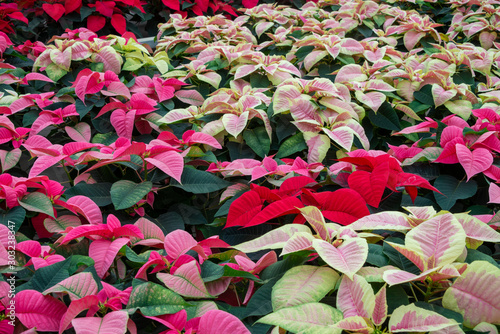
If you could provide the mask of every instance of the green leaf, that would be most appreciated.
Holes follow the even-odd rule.
[[[25,127],[30,127],[39,116],[39,112],[36,110],[32,110],[25,113],[24,112],[22,123],[24,128]]]
[[[104,145],[108,146],[116,141],[118,138],[117,134],[114,132],[109,132],[104,134],[100,133],[97,133],[92,139],[92,143],[100,143]]]
[[[92,184],[88,184],[81,182],[69,189],[63,194],[68,198],[78,195],[83,195],[90,198],[92,200],[99,206],[102,207],[108,205],[112,203],[110,192],[111,190],[112,184],[107,182]]]
[[[94,265],[94,260],[88,256],[76,255],[72,255],[65,260],[45,267],[39,268],[35,273],[30,281],[32,289],[42,292],[74,274],[78,270],[81,265],[85,265],[88,267]]]
[[[291,268],[304,264],[309,259],[307,255],[302,255],[298,252],[296,253],[287,255],[284,260],[281,260],[271,265],[264,269],[260,275],[261,279],[266,280],[277,277],[280,277]]]
[[[271,144],[271,141],[264,127],[260,127],[253,129],[249,129],[243,132],[243,137],[246,143],[256,154],[262,158],[264,158],[269,152]]]
[[[407,106],[410,107],[415,113],[419,114],[418,113],[429,109],[430,107],[431,109],[431,105],[425,104],[423,104],[418,101],[414,100]]]
[[[416,100],[424,104],[432,106],[435,106],[434,101],[434,99],[432,95],[432,85],[428,84],[422,87],[419,91],[414,92],[414,96]]]
[[[296,153],[307,149],[307,146],[302,133],[298,133],[288,138],[281,144],[276,156],[279,159],[284,158]]]
[[[386,17],[382,15],[375,15],[373,18],[374,21],[379,27],[383,25],[386,21]]]
[[[138,202],[151,191],[152,187],[152,183],[148,180],[138,184],[131,181],[125,180],[121,180],[113,184],[110,191],[112,203],[113,203],[116,210],[120,210],[124,209],[129,208],[134,205]]]
[[[294,55],[297,57],[298,62],[304,61],[305,57],[309,55],[314,49],[314,46],[305,46],[298,48]]]
[[[75,88],[73,87],[65,87],[58,90],[56,96],[59,97],[60,97],[67,94],[74,94],[75,92]]]
[[[158,284],[147,282],[142,284],[134,286],[129,299],[128,303],[126,307],[129,313],[134,313],[138,308],[144,316],[156,316],[166,314],[173,314],[191,305],[180,296],[180,295]]]
[[[337,60],[341,61],[344,65],[346,65],[355,64],[356,62],[352,56],[348,55],[339,55],[338,57],[337,55]]]
[[[455,73],[452,78],[454,83],[457,85],[464,83],[471,86],[474,85],[475,82],[474,77],[473,77],[471,72],[466,70],[467,71],[463,71]]]
[[[168,212],[158,216],[157,218],[147,217],[147,219],[153,222],[161,228],[165,235],[177,229],[184,230],[184,222],[181,216],[176,212]]]
[[[278,279],[274,278],[265,284],[256,291],[248,303],[246,309],[245,318],[251,316],[260,316],[268,314],[272,312],[273,308],[271,299],[271,295],[274,287]]]
[[[16,166],[21,158],[22,152],[19,148],[6,152],[4,160],[0,164],[1,171],[4,173],[8,170]]]
[[[474,180],[470,180],[468,183],[463,180],[459,180],[450,175],[441,175],[435,180],[434,185],[437,189],[443,193],[442,195],[434,191],[434,196],[438,205],[444,210],[450,210],[455,204],[458,199],[464,199],[468,198],[472,196],[476,193],[477,189],[477,185]]]
[[[56,64],[55,63],[51,63],[46,67],[45,71],[48,77],[55,82],[59,81],[61,78],[65,76],[68,72],[60,67]]]
[[[80,9],[80,13],[81,21],[83,21],[90,15],[95,11],[95,8],[85,7],[87,6],[82,6]]]
[[[401,126],[399,122],[399,118],[396,112],[388,102],[384,102],[380,107],[376,113],[373,110],[369,109],[367,114],[371,122],[375,125],[388,130],[397,130],[395,131],[401,130]]]
[[[376,244],[368,244],[368,256],[366,262],[379,268],[385,266],[389,264],[389,260],[387,256],[383,254],[383,246]]]
[[[38,212],[46,214],[55,219],[54,215],[53,208],[52,204],[50,200],[45,194],[37,192],[29,194],[19,201],[19,204],[24,208],[29,211]]]
[[[230,206],[232,203],[234,201],[247,191],[247,189],[243,189],[238,192],[233,196],[229,199],[224,202],[219,208],[217,212],[215,213],[214,217],[216,217],[227,216]]]
[[[268,76],[257,74],[259,73],[252,73],[250,76],[250,83],[253,88],[268,88],[271,83],[267,77]]]
[[[254,275],[246,271],[237,270],[232,268],[228,266],[223,266],[222,268],[224,269],[223,276],[226,277],[235,277],[244,278],[258,282],[262,282],[262,280],[258,278]]]
[[[135,253],[130,247],[126,246],[125,253],[126,257],[129,261],[142,264],[146,263],[149,259],[152,250],[149,250],[139,254]]]
[[[475,261],[485,261],[490,263],[494,265],[499,268],[500,268],[500,264],[495,261],[492,257],[478,250],[474,249],[467,249],[467,258],[466,256],[465,262],[470,264]]]
[[[232,142],[228,142],[225,146],[225,148],[227,148],[229,152],[230,160],[245,159],[253,159],[255,158],[255,154],[251,148],[249,146],[242,142],[243,143]]]
[[[183,203],[179,203],[172,206],[169,211],[178,213],[183,221],[184,224],[189,225],[202,225],[207,224],[207,221],[200,210],[196,208]]]
[[[409,304],[409,301],[407,293],[401,285],[395,285],[397,286],[387,287],[386,293],[386,297],[388,306],[388,313],[391,314],[394,310],[400,306]]]
[[[211,282],[216,280],[222,277],[224,273],[224,271],[223,267],[214,263],[210,261],[204,261],[202,265],[201,266],[201,276],[204,282]]]
[[[261,282],[261,280],[254,275],[248,272],[235,269],[228,266],[222,266],[215,264],[210,261],[205,261],[201,267],[201,275],[204,282],[209,282],[214,281],[221,277],[233,277],[246,278],[254,281]]]
[[[225,188],[232,184],[232,183],[222,179],[211,173],[190,168],[184,168],[184,170],[181,179],[181,184],[175,180],[171,180],[171,185],[182,189],[185,191],[190,192],[194,194],[204,194],[217,191]]]
[[[80,119],[83,119],[84,116],[88,114],[87,113],[91,111],[93,107],[93,104],[89,104],[87,101],[87,105],[84,105],[83,101],[79,100],[76,100],[75,105],[77,113],[80,115]]]
[[[383,254],[387,256],[394,265],[400,269],[417,275],[421,273],[420,269],[408,259],[390,245],[384,242],[383,249]],[[396,243],[405,245],[402,239],[390,237],[385,240]]]
[[[18,231],[24,221],[26,215],[26,211],[21,206],[17,206],[7,211],[9,212],[4,212],[0,213],[0,223],[8,227],[12,227],[12,223],[14,223],[13,231],[16,232]],[[11,222],[10,224],[8,223]]]

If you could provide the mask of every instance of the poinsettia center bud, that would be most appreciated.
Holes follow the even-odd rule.
[[[342,239],[339,239],[335,240],[332,244],[333,246],[337,248],[338,247],[343,243],[343,240]]]
[[[99,302],[98,306],[99,308],[99,313],[104,314],[102,315],[106,314],[107,310],[107,308],[105,304],[106,303]]]

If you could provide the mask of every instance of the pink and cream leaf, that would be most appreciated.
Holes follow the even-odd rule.
[[[407,215],[403,213],[395,211],[386,211],[384,212],[376,213],[361,218],[348,226],[354,230],[380,230],[403,231],[407,231],[412,229],[412,226],[409,224]]]
[[[279,249],[284,247],[286,243],[295,233],[300,232],[308,233],[312,235],[310,228],[304,225],[289,224],[275,229],[263,235],[252,240],[234,246],[232,247],[236,249],[246,253],[255,252],[260,250],[269,249]]]
[[[422,223],[407,233],[405,243],[407,249],[421,255],[425,261],[423,271],[432,268],[440,267],[453,262],[459,257],[465,247],[465,242],[466,234],[460,223],[456,220],[452,214],[447,213],[436,216]]]
[[[468,267],[455,281],[451,287],[446,290],[443,299],[443,306],[451,310],[461,313],[464,317],[464,325],[468,327],[474,327],[482,322],[486,322],[494,324],[500,324],[500,299],[497,292],[500,288],[500,269],[492,264],[485,261],[474,261]]]
[[[308,206],[298,209],[302,215],[313,228],[320,237],[322,239],[329,242],[331,241],[328,232],[324,218],[322,213],[317,207],[313,206]]]
[[[368,246],[365,239],[357,238],[352,238],[344,241],[338,248],[327,242],[322,240],[313,240],[313,248],[318,252],[319,256],[329,265],[333,268],[345,274],[352,279],[354,275],[364,264],[368,255]]]
[[[296,333],[306,333],[310,334],[314,333],[323,334],[340,334],[342,330],[338,328],[333,327],[336,323],[343,319],[342,313],[338,310],[330,306],[323,303],[307,303],[296,306],[280,309],[259,319],[257,322],[271,325],[278,326],[288,331]]]
[[[372,286],[362,277],[357,275],[353,275],[353,280],[346,276],[343,277],[338,290],[337,299],[337,308],[343,312],[344,318],[358,316],[366,318],[371,318],[375,305],[375,296]]]
[[[394,310],[389,321],[389,329],[391,333],[422,332],[434,331],[457,325],[456,321],[445,317],[435,312],[420,308],[412,304],[401,306]]]
[[[373,329],[370,323],[367,322],[367,319],[360,316],[353,316],[349,317],[346,317],[342,320],[336,323],[334,326],[348,332],[364,334],[369,334],[373,333]]]
[[[333,269],[326,267],[321,267],[305,265],[295,267],[287,271],[283,277],[274,285],[271,297],[274,312],[281,309],[300,305],[313,302],[318,302],[335,288],[339,275]]]
[[[388,307],[386,295],[386,285],[384,285],[377,293],[375,296],[375,304],[373,312],[371,317],[374,325],[377,326],[381,326],[385,321],[388,315]]]
[[[295,252],[312,249],[312,243],[316,238],[309,232],[295,232],[291,238],[286,242],[280,255],[281,256]]]
[[[483,222],[479,219],[475,217],[465,213],[461,213],[459,214],[454,214],[455,217],[462,226],[465,232],[466,236],[466,241],[467,247],[476,249],[483,242],[487,242],[500,243],[500,234],[487,224]],[[491,190],[491,185],[495,185],[491,182],[490,187]]]

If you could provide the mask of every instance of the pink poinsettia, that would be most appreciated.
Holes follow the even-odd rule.
[[[239,267],[234,269],[242,270],[253,274],[257,277],[260,272],[272,264],[277,262],[277,256],[274,251],[270,251],[260,258],[256,263],[251,260],[246,256],[240,255],[236,255],[234,259]],[[250,299],[254,291],[255,283],[253,280],[249,280],[249,285],[244,299],[243,304],[246,304]]]
[[[154,273],[166,269],[170,269],[170,273],[174,274],[177,268],[184,264],[188,263],[195,260],[192,256],[185,254],[189,251],[192,250],[198,253],[198,261],[201,263],[208,258],[208,256],[212,254],[212,248],[231,248],[228,244],[218,238],[218,236],[214,236],[198,242],[187,232],[182,230],[181,230],[175,230],[167,235],[164,240],[164,249],[168,255],[164,256],[155,251],[151,252],[149,259],[139,270],[136,276],[138,278],[147,279],[146,270],[155,264],[156,266],[152,273]],[[199,267],[198,262],[196,262],[197,266]]]
[[[34,60],[44,51],[46,50],[46,45],[39,41],[32,42],[28,40],[29,41],[26,41],[22,44],[15,46],[14,49],[22,54],[27,56],[29,59]]]
[[[108,270],[121,248],[130,242],[130,237],[143,238],[145,237],[136,225],[126,225],[122,226],[120,222],[114,215],[110,214],[107,219],[107,224],[85,225],[77,226],[70,230],[61,241],[62,245],[80,237],[87,237],[93,241],[90,245],[89,252],[89,256],[94,259],[96,271],[101,278],[106,276]]]
[[[19,148],[26,138],[31,130],[30,128],[18,127],[16,128],[12,122],[5,116],[0,116],[0,144],[11,142],[14,148]]]
[[[85,104],[85,95],[90,94],[95,94],[99,92],[106,96],[122,96],[130,99],[131,95],[129,89],[123,84],[115,73],[109,70],[103,73],[99,72],[94,72],[89,69],[84,69],[83,71],[79,72],[77,77],[72,86],[75,88],[75,93],[81,101],[82,100]],[[106,86],[106,90],[102,89]]]
[[[88,295],[79,299],[73,300],[62,317],[59,327],[59,333],[61,333],[68,328],[71,324],[75,325],[74,320],[81,312],[87,310],[86,317],[89,318],[93,318],[96,313],[101,310],[111,310],[110,314],[123,309],[124,305],[127,305],[131,293],[133,288],[130,287],[122,291],[105,282],[102,282],[103,289],[96,294]],[[125,320],[124,326],[126,326],[127,320]],[[96,317],[95,319],[101,319]]]
[[[183,86],[188,84],[184,82],[176,79],[167,79],[165,80],[156,76],[152,78],[148,76],[139,76],[135,78],[134,85],[130,88],[130,92],[135,93],[142,93],[155,100],[161,103],[166,100],[173,98],[175,91],[177,91]]]

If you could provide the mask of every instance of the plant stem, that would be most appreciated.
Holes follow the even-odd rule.
[[[117,281],[120,281],[118,266],[117,259],[115,256],[115,259],[113,261],[113,266],[114,268]]]
[[[415,292],[413,288],[413,284],[410,284],[410,288],[412,292],[413,296],[416,302],[418,299],[416,296]]]
[[[425,302],[429,302],[429,298],[431,297],[432,293],[432,284],[430,284],[427,286],[427,290],[425,294],[424,295],[424,300]]]
[[[69,172],[64,164],[64,162],[62,165],[67,176],[71,186],[74,186],[74,182]]]
[[[143,165],[144,171],[144,181],[147,181],[148,172],[147,167],[147,162],[148,161],[144,160],[144,167]]]
[[[412,282],[409,283],[414,287],[423,295],[425,295],[425,292],[421,289],[415,284]]]

